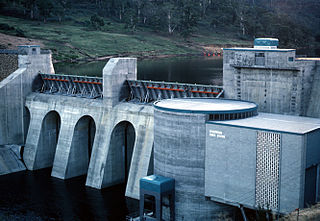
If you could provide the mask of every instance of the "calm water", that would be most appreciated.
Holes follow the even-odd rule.
[[[209,84],[222,85],[222,57],[184,57],[182,58],[174,58],[152,59],[138,60],[138,80],[147,80],[168,81],[190,83]],[[100,61],[98,62],[93,62],[81,64],[75,64],[59,63],[54,66],[57,74],[71,74],[78,75],[97,76],[102,77],[102,70],[106,63],[106,61]]]
[[[120,185],[100,190],[85,187],[85,182],[86,176],[82,176],[65,181],[50,177],[51,169],[45,169],[33,172],[29,171],[21,172],[3,176],[0,176],[0,221],[5,220],[70,220],[74,221],[79,220],[113,220],[118,221],[125,220],[125,216],[133,212],[138,211],[138,201],[124,197],[125,185]],[[217,84],[221,85],[222,75],[222,58],[207,58],[197,57],[195,58],[174,58],[138,61],[138,79],[166,81],[174,81],[190,83]],[[106,62],[93,62],[85,64],[61,64],[55,65],[56,73],[71,74],[94,76],[101,76],[102,70]]]

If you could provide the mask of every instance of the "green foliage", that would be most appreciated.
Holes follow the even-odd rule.
[[[199,10],[200,12],[199,4],[198,4],[191,0],[183,2],[182,3],[180,6],[181,11],[181,15],[179,24],[180,34],[185,38],[189,37],[195,30],[195,28],[197,25],[200,15]]]
[[[44,22],[53,21],[65,22],[71,18],[84,25],[90,20],[90,26],[97,30],[102,30],[104,27],[101,22],[102,18],[108,18],[121,23],[125,26],[127,30],[136,31],[139,27],[151,29],[157,32],[164,33],[172,37],[181,35],[184,38],[190,38],[198,29],[207,30],[213,32],[221,30],[228,32],[233,32],[242,39],[251,39],[255,37],[262,37],[266,36],[278,37],[283,45],[305,46],[307,42],[315,38],[316,35],[320,35],[320,16],[319,18],[320,5],[319,0],[288,0],[284,1],[266,0],[177,0],[0,0],[0,13],[4,15],[27,18],[33,20],[39,20]],[[75,18],[75,14],[80,16]],[[91,15],[100,17],[90,17]]]
[[[105,25],[105,24],[102,17],[101,17],[96,14],[95,14],[93,15],[92,15],[90,19],[90,23],[94,29],[99,30],[101,30],[101,27]]]

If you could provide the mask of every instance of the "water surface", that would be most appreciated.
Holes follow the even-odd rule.
[[[189,83],[222,85],[222,57],[198,57],[165,58],[159,59],[150,59],[138,60],[137,65],[137,78],[140,80],[146,80],[165,81]],[[102,69],[108,61],[99,61],[97,62],[93,62],[80,64],[64,63],[59,63],[54,65],[56,73],[59,74],[85,75],[90,76],[102,76]]]

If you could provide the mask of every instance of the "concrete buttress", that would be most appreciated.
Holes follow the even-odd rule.
[[[27,137],[24,158],[28,169],[34,170],[52,166],[52,176],[61,179],[66,179],[87,174],[86,185],[98,189],[121,183],[127,182],[126,196],[139,199],[139,180],[153,170],[152,164],[153,134],[153,109],[152,105],[124,101],[129,97],[126,80],[136,79],[136,58],[116,58],[109,61],[103,70],[103,99],[89,99],[76,97],[35,93],[29,94],[26,100],[26,104],[31,116],[30,126]]]

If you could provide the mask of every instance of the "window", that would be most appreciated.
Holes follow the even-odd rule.
[[[265,64],[265,54],[263,53],[255,53],[255,65],[262,66],[266,65]]]

